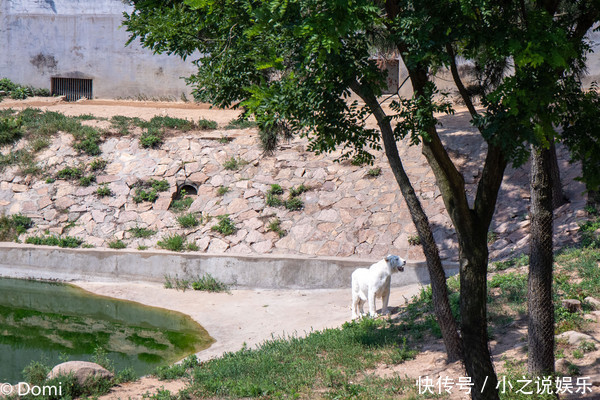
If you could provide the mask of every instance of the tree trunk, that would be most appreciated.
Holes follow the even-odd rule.
[[[531,180],[531,203],[530,207],[531,223],[531,238],[530,261],[528,283],[528,350],[528,372],[533,376],[547,376],[554,373],[554,308],[552,294],[553,257],[553,218],[552,199],[553,195],[551,169],[553,154],[552,148],[548,149],[538,149],[532,147]]]
[[[588,188],[587,193],[587,200],[586,205],[591,208],[596,209],[594,210],[600,211],[600,191],[593,190]]]
[[[557,159],[556,148],[554,141],[549,148],[550,154],[549,161],[548,165],[552,182],[552,208],[555,209],[568,202],[562,190],[562,185],[560,177],[560,172]]]
[[[487,236],[487,229],[481,231],[472,237],[468,243],[464,243],[465,238],[459,238],[461,251],[460,258],[460,271],[461,293],[460,301],[461,315],[461,333],[465,349],[465,367],[474,384],[472,394],[472,399],[498,400],[497,378],[491,358],[491,354],[488,345],[487,320],[487,265],[488,261]]]
[[[375,117],[381,131],[386,155],[393,173],[409,209],[411,217],[419,235],[426,259],[431,282],[434,308],[441,331],[449,362],[462,359],[462,343],[458,333],[456,321],[454,320],[448,298],[448,292],[445,273],[439,256],[439,252],[432,233],[427,217],[404,169],[399,155],[394,135],[389,120],[378,102],[376,97],[369,87],[354,83],[350,88],[363,99]]]

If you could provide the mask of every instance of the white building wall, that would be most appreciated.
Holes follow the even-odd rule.
[[[51,77],[80,77],[93,79],[94,97],[109,98],[145,96],[152,97],[180,97],[183,92],[190,98],[190,90],[181,77],[187,77],[196,70],[189,59],[184,62],[178,56],[154,55],[151,51],[142,48],[138,41],[124,47],[129,35],[121,25],[123,12],[133,9],[121,0],[0,0],[0,77],[6,77],[17,83],[50,89]]]

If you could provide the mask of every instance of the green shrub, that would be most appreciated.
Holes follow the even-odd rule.
[[[172,234],[165,237],[160,241],[157,242],[157,245],[162,248],[173,251],[182,251],[184,247],[185,241],[185,237],[181,235]]]
[[[225,127],[225,129],[242,129],[253,128],[257,126],[257,123],[254,121],[250,121],[246,119],[234,119],[229,122]]]
[[[200,291],[217,292],[228,292],[230,287],[226,284],[213,277],[211,274],[208,273],[203,276],[192,282],[192,289]]]
[[[168,191],[170,186],[167,180],[161,180],[151,179],[147,182],[152,188],[159,192],[163,192]]]
[[[74,149],[92,156],[95,156],[101,154],[101,150],[99,145],[101,140],[99,132],[95,129],[87,126],[82,126],[79,132],[73,134],[75,138],[75,143],[73,146]]]
[[[287,232],[281,228],[281,221],[277,218],[273,218],[269,223],[268,228],[267,226],[267,231],[270,231],[274,232],[278,234],[280,238],[286,236]]]
[[[76,167],[70,168],[72,167],[66,167],[57,172],[57,178],[60,179],[66,180],[73,179],[78,179],[82,177],[83,173],[81,169]]]
[[[410,235],[407,240],[409,245],[412,246],[416,246],[421,244],[420,237],[419,235]]]
[[[91,162],[89,166],[92,171],[104,170],[108,162],[105,160],[101,158],[96,158]]]
[[[194,122],[185,119],[169,117],[170,116],[154,116],[148,123],[149,127],[159,128],[164,127],[173,129],[177,129],[183,131],[188,131],[194,128]]]
[[[241,159],[237,159],[233,156],[223,164],[223,166],[226,170],[230,170],[234,171],[240,169],[246,162]]]
[[[154,203],[158,197],[158,192],[154,189],[146,190],[138,186],[135,190],[135,194],[132,200],[136,203],[140,203],[145,201]]]
[[[190,228],[198,226],[200,222],[197,218],[195,213],[188,213],[177,217],[177,221],[180,225],[181,227],[186,228]]]
[[[300,198],[296,197],[290,197],[284,204],[285,208],[291,211],[296,211],[301,209],[305,206],[303,202]]]
[[[144,251],[142,250],[147,250],[148,248],[148,246],[142,245],[138,245],[137,250]]]
[[[127,246],[123,241],[119,239],[120,240],[116,240],[108,242],[108,247],[112,249],[123,249],[127,247]]]
[[[282,206],[283,202],[279,196],[271,193],[267,193],[266,198],[266,205],[272,207],[277,207]]]
[[[12,144],[19,140],[23,134],[22,126],[22,122],[21,118],[9,117],[0,117],[0,146],[3,146]]]
[[[30,228],[33,226],[33,221],[30,217],[19,214],[15,214],[11,216],[12,221],[12,225],[14,226],[17,233],[17,234],[21,234],[25,232]]]
[[[147,238],[154,235],[157,231],[137,226],[129,229],[128,230],[134,238]]]
[[[377,168],[370,169],[367,173],[367,176],[370,177],[374,178],[380,176],[382,171],[381,172],[381,168],[377,167]]]
[[[143,132],[140,138],[140,145],[144,148],[156,148],[160,146],[163,142],[162,135],[158,130],[150,130]]]
[[[292,187],[290,190],[290,197],[296,197],[309,190],[311,189],[303,184],[302,184],[296,188]]]
[[[91,185],[92,183],[96,181],[96,177],[93,175],[87,175],[89,176],[84,176],[79,179],[79,185],[82,186],[87,187]]]
[[[28,92],[26,88],[21,87],[17,87],[12,91],[10,95],[12,99],[18,100],[22,100],[27,98],[30,93]]]
[[[61,237],[50,235],[48,236],[36,236],[28,237],[25,242],[29,244],[51,246],[57,246],[63,248],[75,248],[80,247],[83,242],[83,240],[79,238],[67,236]]]
[[[198,251],[199,249],[198,245],[194,242],[190,242],[192,243],[188,243],[186,247],[186,250],[191,251]]]
[[[231,190],[229,188],[225,186],[222,186],[217,189],[217,194],[218,196],[222,196]]]
[[[110,196],[112,193],[111,189],[109,188],[108,184],[104,183],[97,188],[96,192],[99,197],[103,197]]]
[[[116,115],[111,117],[110,121],[111,125],[111,128],[115,129],[119,134],[126,135],[130,133],[129,129],[132,126],[140,126],[148,122],[142,120],[137,117],[128,117],[120,115]]]
[[[190,208],[191,204],[193,203],[194,199],[188,196],[178,199],[174,200],[171,204],[169,208],[171,211],[177,213],[185,211]]]
[[[237,231],[234,222],[230,218],[228,214],[222,215],[217,217],[219,221],[216,225],[212,226],[211,230],[216,231],[220,233],[225,236],[231,235]]]
[[[203,130],[213,130],[217,129],[218,125],[216,121],[209,120],[201,118],[200,118],[197,125],[198,129]]]
[[[271,184],[270,188],[267,193],[270,194],[276,195],[280,195],[284,192],[282,188],[279,184]]]

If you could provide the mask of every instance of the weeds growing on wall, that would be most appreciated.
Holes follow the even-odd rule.
[[[24,233],[33,226],[33,222],[31,218],[20,214],[13,214],[15,215],[8,216],[4,215],[0,216],[0,241],[17,241],[20,234]]]

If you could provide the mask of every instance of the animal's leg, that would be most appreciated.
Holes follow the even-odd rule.
[[[359,309],[359,313],[358,315],[362,317],[363,316],[365,315],[364,309],[364,305],[365,301],[359,298],[359,303],[358,301]]]
[[[389,314],[388,305],[390,293],[390,288],[388,287],[382,294],[382,315],[386,315]]]
[[[371,317],[376,317],[377,315],[375,305],[375,290],[369,290],[368,296],[369,308],[369,313]]]
[[[358,314],[358,311],[360,302],[360,298],[356,292],[354,291],[353,290],[352,297],[352,319],[356,319],[361,314]]]

